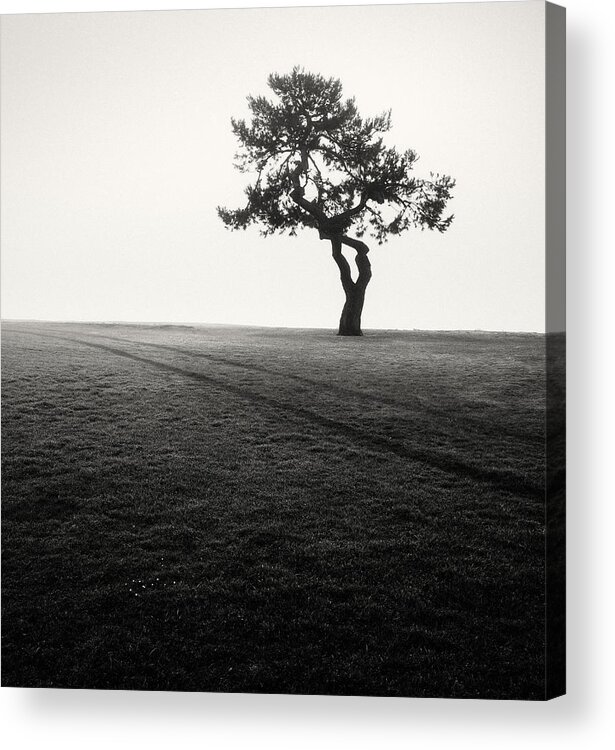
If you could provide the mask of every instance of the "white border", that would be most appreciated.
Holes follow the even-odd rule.
[[[0,694],[0,734],[7,748],[145,748],[149,750],[196,747],[229,748],[395,748],[399,747],[516,750],[520,748],[605,748],[613,746],[615,609],[613,595],[615,499],[612,487],[615,355],[613,346],[615,246],[610,231],[614,209],[612,184],[614,109],[610,72],[615,69],[612,4],[604,0],[568,0],[568,299],[569,587],[569,694],[551,703],[305,697],[1,689]],[[0,0],[1,13],[28,12],[202,8],[325,4],[321,2],[188,2],[87,2],[7,2]]]

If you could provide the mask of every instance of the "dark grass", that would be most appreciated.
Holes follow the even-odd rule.
[[[2,328],[3,685],[376,695],[405,695],[542,699],[545,693],[544,534],[545,345],[542,335],[370,332],[361,339],[342,339],[326,331],[205,327],[10,323]]]

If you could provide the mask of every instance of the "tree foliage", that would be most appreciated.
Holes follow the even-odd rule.
[[[452,215],[442,217],[455,182],[450,176],[430,174],[430,179],[415,178],[413,170],[418,158],[413,149],[400,152],[384,143],[384,136],[391,127],[390,111],[371,118],[360,117],[353,99],[343,99],[341,81],[306,72],[296,66],[289,75],[269,75],[268,84],[276,97],[274,102],[262,96],[247,97],[252,120],[232,119],[232,127],[240,145],[235,165],[241,172],[254,174],[253,180],[246,189],[247,202],[245,207],[234,210],[218,207],[219,216],[228,227],[238,229],[257,223],[264,235],[280,232],[295,234],[299,227],[317,228],[323,239],[345,234],[351,227],[358,238],[368,233],[380,243],[388,236],[399,234],[411,226],[445,231],[453,219]]]

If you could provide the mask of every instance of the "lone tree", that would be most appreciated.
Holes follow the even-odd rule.
[[[412,226],[445,231],[454,217],[442,217],[455,182],[451,177],[431,174],[430,180],[413,177],[412,171],[418,157],[412,149],[401,153],[383,143],[383,136],[391,127],[390,112],[364,119],[358,113],[353,99],[342,100],[342,86],[339,80],[309,73],[296,66],[289,75],[270,74],[267,83],[277,97],[275,103],[263,97],[247,97],[252,122],[232,119],[232,128],[241,145],[234,165],[242,172],[255,172],[255,180],[246,188],[247,206],[234,210],[218,207],[218,214],[227,227],[238,230],[259,223],[263,235],[288,232],[293,237],[300,226],[316,229],[321,240],[330,240],[333,257],[339,269],[345,300],[339,326],[339,335],[360,336],[365,292],[372,275],[367,246],[361,239],[367,232],[381,245],[389,235],[397,235]],[[354,250],[358,274],[353,281],[350,265],[341,250],[344,245]]]

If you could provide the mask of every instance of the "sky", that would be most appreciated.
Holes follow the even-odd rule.
[[[411,230],[381,246],[371,243],[372,281],[367,291],[363,328],[545,331],[544,3],[538,2],[19,15],[1,18],[1,310],[3,319],[184,322],[336,328],[344,298],[329,244],[307,229],[296,236],[261,237],[256,229],[230,233],[216,215],[216,206],[239,207],[247,177],[232,168],[236,146],[229,119],[247,116],[246,95],[268,94],[267,75],[288,72],[295,66],[339,79],[364,116],[392,110],[389,144],[419,152],[416,174],[447,173],[458,180],[450,207],[456,218],[447,233]]]

